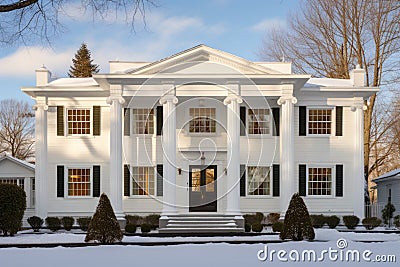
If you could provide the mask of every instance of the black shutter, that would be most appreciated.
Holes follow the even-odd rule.
[[[124,167],[124,196],[130,196],[130,169],[129,165],[125,164]]]
[[[240,165],[240,172],[241,176],[240,181],[240,196],[244,197],[245,195],[246,197],[246,165]]]
[[[273,167],[273,196],[276,197],[280,196],[280,165],[278,164],[274,164]]]
[[[101,128],[101,107],[99,106],[93,106],[93,135],[96,136],[100,136]]]
[[[343,197],[343,165],[336,165],[336,197]]]
[[[336,136],[342,136],[343,134],[343,107],[341,106],[337,106],[336,109]]]
[[[57,197],[64,197],[64,166],[58,165],[57,168]]]
[[[272,108],[272,112],[274,124],[273,131],[273,136],[279,136],[280,134],[280,108]]]
[[[130,109],[128,108],[124,108],[124,136],[130,136]]]
[[[163,196],[163,166],[164,165],[161,164],[157,165],[157,196]]]
[[[240,136],[245,136],[246,134],[246,107],[242,106],[240,108],[240,118],[241,122],[240,127]]]
[[[307,127],[306,126],[307,120],[306,115],[307,117],[307,111],[306,106],[299,106],[299,136],[306,136],[306,131]]]
[[[299,165],[299,192],[300,196],[306,196],[306,165]]]
[[[100,166],[96,165],[97,166],[93,166],[93,197],[99,197],[100,195]]]
[[[163,118],[163,106],[157,106],[156,114],[157,116],[157,135],[162,135]]]
[[[64,136],[64,107],[62,106],[57,106],[57,136]]]

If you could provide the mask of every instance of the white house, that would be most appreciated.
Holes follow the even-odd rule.
[[[227,231],[241,231],[243,226],[242,214],[260,211],[265,213],[278,212],[284,214],[293,193],[298,192],[302,195],[311,213],[343,215],[354,214],[363,218],[363,113],[364,101],[379,88],[364,87],[364,69],[354,69],[349,80],[318,78],[292,73],[291,64],[286,62],[251,62],[231,54],[202,45],[194,47],[155,62],[110,61],[110,73],[95,75],[91,78],[63,78],[52,80],[49,71],[44,67],[37,70],[37,85],[21,89],[36,101],[36,148],[37,214],[42,217],[67,215],[74,216],[86,216],[93,213],[101,192],[107,192],[118,219],[123,220],[125,214],[138,214],[161,213],[160,226],[163,232],[186,231],[195,227],[199,231],[211,231],[212,226]]]
[[[378,213],[381,215],[381,211],[386,204],[390,202],[395,206],[396,210],[394,213],[394,216],[400,214],[400,169],[395,169],[374,179],[375,180],[372,181],[376,183],[377,195],[377,202],[379,209]]]

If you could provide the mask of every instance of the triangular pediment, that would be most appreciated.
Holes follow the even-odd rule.
[[[276,71],[239,57],[204,45],[199,45],[171,56],[149,64],[137,69],[128,71],[129,74],[147,74],[149,75],[159,73],[196,74],[247,74],[277,74],[281,73]]]

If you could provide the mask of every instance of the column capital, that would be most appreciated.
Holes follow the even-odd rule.
[[[32,109],[35,111],[39,109],[44,109],[42,110],[46,111],[48,110],[48,106],[47,104],[39,103],[34,105],[33,105]]]
[[[112,105],[114,101],[118,101],[121,105],[125,103],[125,99],[121,96],[114,95],[110,96],[106,99],[106,103],[110,105]]]
[[[358,109],[365,110],[363,111],[367,110],[367,106],[364,103],[364,99],[361,97],[355,97],[354,100],[353,105],[351,107],[351,111],[355,112]]]
[[[286,96],[281,96],[277,101],[277,103],[278,105],[282,105],[286,103],[288,101],[290,102],[288,103],[296,104],[297,102],[297,98],[291,95],[284,95]]]
[[[223,103],[225,104],[223,105],[228,105],[235,101],[240,104],[241,102],[242,104],[243,100],[241,96],[235,94],[229,93],[227,97],[225,98]]]
[[[178,98],[174,95],[165,95],[160,98],[159,103],[163,105],[167,103],[167,102],[171,102],[176,105],[178,102]]]

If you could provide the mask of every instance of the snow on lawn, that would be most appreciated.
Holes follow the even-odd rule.
[[[400,261],[400,238],[399,234],[356,233],[348,232],[342,233],[335,230],[325,229],[316,229],[316,242],[310,242],[304,241],[298,242],[266,243],[270,240],[278,240],[278,235],[227,237],[142,237],[136,236],[124,237],[123,241],[127,242],[208,241],[218,240],[228,242],[232,240],[238,241],[255,240],[261,242],[257,244],[231,244],[223,243],[187,244],[168,246],[139,246],[135,245],[117,246],[106,246],[67,248],[62,247],[50,248],[31,248],[27,249],[15,248],[6,248],[0,249],[1,266],[55,266],[59,267],[82,266],[156,266],[182,266],[187,265],[191,267],[202,266],[288,266],[296,265],[311,266],[360,266],[368,265],[397,266],[393,258],[388,259],[387,255],[395,255],[395,260]],[[84,238],[83,234],[58,233],[56,234],[20,234],[14,237],[0,237],[0,243],[67,243],[82,242]],[[356,249],[361,257],[359,261],[351,255]],[[310,250],[315,251],[315,258],[308,259],[308,254]],[[385,263],[377,262],[382,256],[391,261]],[[268,256],[265,261],[259,260],[257,254],[261,258],[265,257],[265,249]],[[282,261],[278,258],[278,250],[284,251],[280,254]],[[297,250],[300,260],[295,262]],[[358,241],[376,241],[371,243],[357,242]],[[341,239],[340,247],[339,249],[337,239]],[[305,260],[301,260],[304,253]],[[350,261],[345,261],[347,256]],[[318,261],[319,257],[324,260]]]

